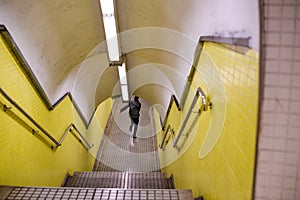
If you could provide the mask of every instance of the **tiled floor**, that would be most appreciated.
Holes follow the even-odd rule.
[[[128,113],[128,109],[121,113],[118,111],[127,104],[121,103],[121,99],[116,99],[113,108],[107,127],[99,148],[93,171],[114,171],[137,172],[143,172],[158,171],[160,168],[157,150],[157,143],[155,126],[153,118],[153,111],[149,103],[140,98],[142,106],[139,126],[136,139],[132,139],[129,129],[130,121]]]

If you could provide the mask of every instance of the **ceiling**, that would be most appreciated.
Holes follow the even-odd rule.
[[[180,99],[193,59],[196,46],[200,36],[245,37],[251,37],[251,47],[258,50],[259,22],[258,1],[248,0],[243,1],[237,0],[223,1],[219,0],[115,0],[116,12],[121,52],[126,55],[129,91],[132,94],[140,95],[152,104],[158,104],[165,108],[168,106],[172,93]],[[71,93],[87,122],[99,104],[107,98],[120,94],[117,69],[109,66],[100,4],[98,0],[64,0],[58,1],[36,0],[0,0],[0,24],[5,25],[53,105],[67,92]]]

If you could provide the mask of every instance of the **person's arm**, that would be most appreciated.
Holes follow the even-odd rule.
[[[129,109],[129,104],[127,104],[119,110],[121,111],[119,112],[122,112],[126,110],[128,107]]]

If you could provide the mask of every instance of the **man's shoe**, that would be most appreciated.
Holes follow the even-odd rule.
[[[134,136],[132,137],[135,139],[138,137]]]

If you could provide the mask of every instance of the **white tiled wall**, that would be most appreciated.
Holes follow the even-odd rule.
[[[258,162],[256,175],[255,196],[256,200],[300,200],[300,0],[264,0],[264,30],[262,30],[263,43],[265,54],[264,60],[265,64],[265,74],[263,103],[260,126],[258,156]]]

